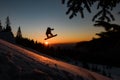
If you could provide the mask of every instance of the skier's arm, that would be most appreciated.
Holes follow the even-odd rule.
[[[54,28],[50,29],[53,30],[54,30]]]

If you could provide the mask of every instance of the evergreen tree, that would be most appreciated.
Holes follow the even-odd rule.
[[[22,35],[20,26],[19,26],[16,37],[18,38],[22,38]]]
[[[1,20],[0,21],[0,33],[2,31],[2,27]]]
[[[91,9],[95,3],[97,6],[95,6],[97,11],[99,11],[94,16],[92,20],[93,21],[97,20],[95,19],[102,21],[108,21],[108,22],[112,20],[115,20],[114,17],[111,12],[120,2],[120,0],[108,0],[110,1],[106,0],[62,0],[62,4],[66,4],[68,9],[67,10],[66,14],[69,15],[70,14],[69,18],[71,19],[76,16],[77,16],[79,12],[82,18],[84,18],[84,12],[85,10],[89,12],[87,13],[91,13],[92,11],[92,9]],[[120,13],[119,11],[118,13]]]
[[[9,31],[11,32],[11,28],[10,23],[9,16],[7,16],[6,21],[6,31],[10,32]]]

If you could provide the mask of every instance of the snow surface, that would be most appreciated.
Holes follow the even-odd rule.
[[[112,79],[107,77],[94,72],[88,70],[74,65],[64,62],[51,58],[50,57],[41,55],[31,51],[25,49],[18,46],[14,44],[12,44],[8,42],[1,40],[0,41],[0,54],[2,51],[2,53],[4,52],[5,54],[5,50],[9,55],[13,55],[11,56],[15,57],[14,59],[16,59],[16,62],[15,64],[16,64],[20,65],[17,63],[21,62],[20,60],[23,60],[22,57],[23,59],[24,57],[24,62],[27,62],[28,63],[30,67],[34,67],[34,68],[43,70],[48,71],[49,74],[51,72],[56,74],[57,72],[55,70],[51,70],[51,68],[52,68],[56,69],[55,68],[59,70],[61,70],[58,74],[59,75],[64,76],[61,74],[63,74],[62,70],[70,73],[70,74],[74,74],[72,75],[83,77],[84,79],[77,78],[73,80],[112,80]],[[28,69],[29,71],[29,67],[24,65],[24,64],[21,66],[25,68],[23,69]],[[32,64],[30,63],[34,63],[34,65]],[[17,60],[16,57],[17,55]],[[47,65],[48,67],[45,66]],[[18,57],[19,59],[18,61]],[[35,66],[36,65],[38,66]]]

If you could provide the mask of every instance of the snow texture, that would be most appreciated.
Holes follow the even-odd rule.
[[[65,62],[60,61],[50,57],[44,55],[44,57],[42,54],[38,54],[29,50],[22,48],[14,44],[12,44],[8,42],[1,40],[0,41],[0,57],[2,65],[0,65],[0,74],[3,74],[1,75],[0,76],[0,80],[32,80],[32,78],[38,80],[112,80],[112,79],[105,76],[99,74],[95,72],[90,71],[81,67],[76,66]]]

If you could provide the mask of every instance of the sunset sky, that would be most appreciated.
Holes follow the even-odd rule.
[[[44,38],[46,38],[46,37],[45,33],[48,26],[55,29],[52,33],[54,34],[58,34],[59,35],[55,37],[48,40],[47,41],[52,44],[53,43],[62,43],[77,42],[86,40],[90,40],[94,37],[96,37],[95,34],[96,33],[105,30],[102,28],[94,27],[93,25],[92,18],[96,11],[96,10],[93,9],[93,11],[91,14],[85,13],[85,18],[83,19],[81,19],[80,15],[77,16],[70,20],[68,15],[65,14],[66,10],[67,10],[66,5],[62,5],[61,2],[61,0],[0,0],[0,20],[2,21],[2,25],[4,26],[6,17],[9,16],[11,23],[12,30],[14,34],[15,37],[19,26],[21,27],[21,29],[23,37],[25,37],[36,40],[43,43],[45,42]],[[118,14],[117,15],[117,11],[120,11],[119,7],[114,9],[113,12],[115,15],[116,21],[112,22],[114,23],[118,23],[119,25],[120,18]]]

